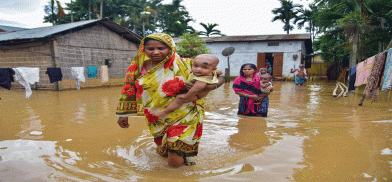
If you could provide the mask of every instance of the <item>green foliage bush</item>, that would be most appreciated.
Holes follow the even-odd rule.
[[[177,52],[181,57],[186,58],[193,58],[200,54],[208,54],[210,53],[210,49],[207,48],[206,43],[203,39],[196,34],[186,33],[184,33],[181,37],[180,35],[181,42],[180,40],[177,44]]]

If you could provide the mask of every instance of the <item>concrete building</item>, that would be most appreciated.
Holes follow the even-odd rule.
[[[256,65],[258,69],[264,67],[268,64],[272,65],[273,71],[272,75],[276,78],[286,78],[290,76],[290,69],[294,68],[298,68],[299,64],[305,64],[306,68],[310,68],[311,60],[309,55],[313,52],[311,39],[310,38],[310,34],[284,34],[280,35],[265,35],[243,36],[233,36],[211,37],[203,37],[203,39],[206,43],[212,54],[218,57],[221,60],[217,68],[223,71],[228,67],[228,57],[222,55],[223,50],[228,47],[232,47],[236,50],[229,56],[230,64],[230,76],[239,76],[241,66],[245,63],[252,63]],[[175,43],[181,40],[179,39],[175,39]]]
[[[40,81],[32,87],[36,89],[51,89],[55,90],[72,89],[76,88],[75,82],[71,77],[71,67],[85,67],[86,82],[81,82],[81,88],[114,85],[118,85],[123,83],[126,70],[133,58],[136,54],[141,41],[141,37],[124,27],[109,19],[98,19],[64,24],[47,27],[6,32],[0,33],[0,67],[5,68],[28,67],[38,67],[40,70]],[[46,70],[52,67],[61,68],[64,80],[60,82],[50,83]],[[109,82],[102,83],[100,77],[100,67],[107,64],[109,68]],[[97,66],[98,73],[96,78],[87,78],[87,66]],[[22,87],[17,83],[13,83],[12,87]]]

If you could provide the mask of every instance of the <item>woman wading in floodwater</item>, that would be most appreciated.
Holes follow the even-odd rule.
[[[196,156],[198,152],[199,141],[202,134],[204,113],[204,101],[201,99],[184,104],[173,112],[158,118],[150,113],[151,111],[160,110],[167,106],[175,99],[176,95],[184,91],[185,87],[184,83],[190,74],[192,59],[184,59],[179,57],[176,53],[175,45],[172,39],[169,35],[161,33],[156,33],[148,36],[142,40],[137,54],[127,70],[125,83],[122,89],[116,115],[119,116],[118,123],[120,127],[125,128],[129,127],[128,116],[137,113],[138,110],[144,112],[146,116],[146,122],[149,129],[154,138],[154,141],[157,145],[157,150],[158,154],[168,157],[168,165],[174,167],[179,167],[188,163],[186,157]],[[217,85],[207,85],[205,89],[212,90],[218,87],[224,83],[224,78],[218,78],[219,82]]]
[[[272,86],[269,86],[263,89],[262,93],[261,88],[260,78],[257,73],[257,69],[255,65],[250,63],[248,63],[241,66],[240,72],[240,76],[236,78],[233,82],[233,88],[235,93],[240,96],[238,114],[242,115],[251,116],[267,117],[268,112],[269,102],[268,95],[272,90]],[[259,100],[262,102],[258,104]]]

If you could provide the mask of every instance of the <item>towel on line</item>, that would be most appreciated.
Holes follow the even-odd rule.
[[[388,90],[391,89],[392,85],[392,48],[388,50],[387,57],[386,59],[384,73],[382,87],[382,91]]]
[[[96,78],[97,71],[97,67],[95,66],[88,66],[87,68],[87,72],[88,78]]]
[[[35,84],[33,83],[39,82],[39,68],[20,67],[16,68],[12,68],[15,72],[15,81],[16,81],[20,84],[25,87],[26,93],[26,98],[29,98],[31,95],[32,94],[31,87],[30,85]]]
[[[80,90],[80,82],[85,82],[84,69],[84,67],[71,67],[71,74],[73,78],[76,82],[77,90]]]
[[[46,74],[48,74],[50,82],[51,83],[58,82],[56,81],[61,81],[63,76],[62,75],[61,68],[47,68]]]
[[[11,68],[0,68],[0,87],[6,88],[6,89],[10,90],[11,88],[11,82],[15,82],[14,81],[13,75],[15,75],[15,73],[13,69]]]

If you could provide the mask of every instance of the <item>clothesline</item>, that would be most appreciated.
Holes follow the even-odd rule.
[[[365,90],[364,90],[362,98],[359,104],[361,107],[366,97],[370,97],[374,100],[378,100],[380,89],[381,86],[381,91],[391,90],[392,86],[392,48],[389,47],[388,49],[374,56],[370,57],[354,66],[350,68],[350,75],[349,90],[353,90],[357,87],[366,84]]]
[[[32,93],[30,84],[31,85],[39,82],[39,68],[23,67],[19,67],[17,68],[0,68],[0,86],[9,90],[11,89],[11,82],[16,81],[24,87],[26,91],[26,98],[30,97]],[[85,82],[84,67],[71,67],[71,73],[72,77],[76,82],[77,90],[80,90],[80,82]],[[46,74],[48,74],[50,83],[61,81],[63,76],[62,73],[61,68],[47,68]],[[108,82],[108,69],[107,65],[102,65],[100,70],[101,74],[102,83]],[[88,78],[96,78],[97,70],[97,66],[88,66],[87,69]]]

